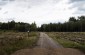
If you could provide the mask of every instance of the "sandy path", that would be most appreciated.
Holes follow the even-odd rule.
[[[53,48],[64,48],[57,42],[56,42],[46,34],[44,33],[40,33],[40,37],[37,45],[39,46],[37,47],[44,48],[48,48],[46,49]]]
[[[67,48],[63,48],[60,44],[56,43],[55,42],[55,41],[46,34],[44,33],[40,33],[40,37],[37,44],[39,45],[32,49],[25,49],[19,50],[12,54],[10,55],[85,55],[85,54],[84,54],[80,51],[76,49]]]
[[[78,50],[69,48],[64,48],[66,49],[62,48],[58,48],[49,50],[51,49],[46,49],[42,48],[44,49],[40,48],[34,48],[32,49],[24,49],[17,51],[11,55],[85,55],[85,54],[84,54]]]

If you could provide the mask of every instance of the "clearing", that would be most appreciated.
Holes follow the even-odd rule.
[[[58,42],[56,42],[46,34],[44,33],[40,33],[40,37],[38,41],[37,46],[34,48],[29,49],[25,49],[19,50],[12,54],[13,55],[85,55],[85,54],[80,51],[76,49],[68,48],[63,48],[62,44],[61,46]]]

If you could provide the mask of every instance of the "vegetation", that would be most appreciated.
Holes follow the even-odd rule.
[[[29,37],[27,32],[11,32],[13,31],[7,32],[9,31],[3,32],[4,31],[0,32],[0,55],[9,55],[14,52],[20,49],[27,48],[31,48],[35,46],[38,38],[39,34],[38,32],[30,32]]]
[[[84,32],[85,30],[85,16],[81,16],[77,18],[73,17],[70,17],[69,21],[68,21],[64,23],[55,23],[45,24],[41,25],[41,27],[37,30],[41,31],[45,32],[43,31],[48,32]]]
[[[83,32],[47,32],[47,34],[51,37],[56,41],[57,41],[66,48],[75,48],[81,50],[85,53],[85,33]]]
[[[46,24],[42,24],[41,27],[37,27],[36,23],[35,22],[31,24],[22,22],[16,22],[13,20],[7,23],[3,22],[5,23],[0,22],[0,55],[8,55],[13,52],[20,49],[24,48],[29,47],[29,48],[34,46],[35,45],[38,38],[38,35],[40,34],[36,33],[36,31],[51,32],[51,34],[49,33],[47,34],[56,40],[60,43],[65,47],[77,48],[83,50],[81,51],[85,51],[85,32],[84,34],[85,30],[85,16],[81,16],[77,18],[73,17],[71,17],[70,16],[69,21],[62,23],[54,23]],[[30,34],[28,35],[29,34],[25,32],[30,31]],[[82,33],[79,33],[80,32]]]
[[[22,22],[16,22],[13,20],[7,23],[1,23],[0,21],[0,30],[12,30],[16,31],[25,32],[29,30],[30,31],[36,31],[37,29],[36,23],[35,22],[31,24]]]
[[[62,23],[58,22],[60,23],[54,23],[46,24],[42,24],[41,27],[37,27],[36,23],[35,22],[31,24],[22,22],[16,22],[13,20],[7,23],[4,23],[0,22],[0,30],[12,30],[16,31],[25,32],[29,30],[30,31],[41,31],[45,32],[43,31],[48,32],[84,32],[85,30],[85,16],[79,16],[78,18],[72,17],[69,18],[69,21]]]

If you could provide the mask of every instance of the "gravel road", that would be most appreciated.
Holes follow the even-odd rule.
[[[62,46],[57,42],[56,42],[46,34],[41,32],[40,35],[40,37],[37,44],[39,48],[48,48],[46,49],[55,48],[63,48],[63,46]]]

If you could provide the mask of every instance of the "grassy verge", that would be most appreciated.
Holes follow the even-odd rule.
[[[64,46],[62,47],[69,48],[75,48],[80,50],[84,52],[85,54],[85,33],[84,32],[78,33],[80,32],[48,32],[50,33],[46,33],[56,41],[57,41],[62,45]]]
[[[28,33],[24,32],[0,32],[0,55],[9,55],[14,52],[20,49],[27,48],[31,48],[35,46],[39,35],[39,33],[35,32],[31,32],[28,37]]]

